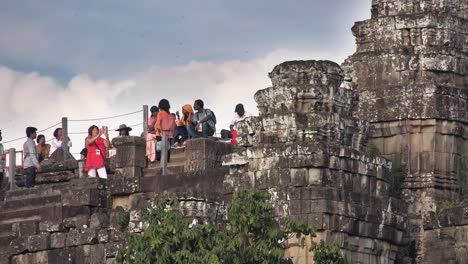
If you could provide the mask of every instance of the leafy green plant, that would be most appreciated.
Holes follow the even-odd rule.
[[[252,190],[242,190],[235,193],[232,201],[228,206],[229,223],[225,226],[221,226],[208,224],[204,225],[190,225],[190,220],[185,218],[179,211],[179,205],[177,199],[169,202],[161,200],[156,201],[154,207],[150,212],[149,217],[150,225],[142,235],[130,234],[127,240],[128,246],[119,252],[116,261],[120,263],[205,263],[213,264],[220,263],[292,263],[291,259],[284,259],[284,246],[281,241],[286,241],[291,232],[301,239],[301,244],[305,245],[305,238],[300,234],[309,235],[310,240],[315,234],[314,226],[291,219],[284,220],[281,228],[273,221],[273,207],[270,201],[270,194]]]
[[[333,243],[327,243],[322,240],[321,239],[319,243],[315,243],[312,245],[312,249],[314,252],[314,263],[319,264],[345,264],[350,263],[343,256],[339,246]]]
[[[449,209],[457,207],[461,205],[461,201],[457,200],[445,200],[439,205],[440,210]]]
[[[369,156],[373,158],[374,158],[381,155],[381,152],[380,151],[374,143],[369,143],[367,146],[367,151]]]
[[[389,195],[390,197],[399,198],[401,197],[402,188],[403,184],[408,172],[406,164],[402,164],[401,157],[398,153],[394,158],[392,162],[392,167],[391,171],[392,177],[392,181],[390,184],[389,191]]]
[[[125,230],[129,225],[130,217],[130,211],[127,209],[125,209],[121,212],[120,212],[117,218],[117,223],[119,227],[121,230]]]
[[[461,201],[457,200],[445,200],[441,203],[440,203],[436,211],[435,212],[431,212],[432,214],[432,222],[434,226],[439,226],[439,215],[442,210],[454,208],[459,206],[463,203]]]

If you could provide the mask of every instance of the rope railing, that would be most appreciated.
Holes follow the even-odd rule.
[[[1,143],[6,144],[7,144],[21,140],[24,140],[25,136],[21,136],[23,137],[19,137],[11,140],[4,141]],[[56,127],[62,123],[60,122],[43,129],[36,132],[39,133],[40,133]]]
[[[118,117],[122,117],[131,115],[143,112],[143,110],[139,110],[132,112],[118,115],[106,117],[97,118],[81,119],[70,119],[67,121],[72,122],[85,122],[90,121],[88,122],[95,121],[99,121],[118,118]],[[57,127],[63,123],[59,122],[54,124],[43,129],[37,131],[38,134]],[[3,141],[2,143],[5,145],[21,140],[25,140],[25,136],[21,136],[10,140]],[[68,133],[69,135],[74,134],[86,134],[89,132],[71,132],[73,133]],[[141,125],[142,123],[134,125],[133,126]],[[50,140],[45,141],[49,143],[52,139]]]
[[[122,117],[139,113],[143,112],[143,110],[139,110],[139,111],[132,112],[124,114],[113,116],[100,118],[82,119],[70,119],[67,121],[72,122],[83,122],[100,121],[105,120],[112,119],[120,117]]]

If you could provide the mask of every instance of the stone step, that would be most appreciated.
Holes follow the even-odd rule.
[[[179,148],[171,148],[171,155],[177,155],[184,154],[185,152],[185,147],[181,147]]]
[[[173,164],[185,164],[186,159],[184,156],[183,158],[179,157],[172,157],[171,155],[171,159],[169,163],[168,161],[168,166],[173,166]],[[154,161],[156,162],[150,163],[148,164],[148,168],[159,168],[161,167],[161,163],[158,161]]]
[[[19,209],[19,208],[23,209],[24,208],[31,208],[49,205],[52,204],[60,204],[62,200],[60,194],[54,194],[52,195],[44,196],[19,199],[9,200],[5,201],[1,207],[1,211],[4,212],[14,211]]]
[[[36,221],[55,220],[60,217],[62,213],[62,209],[59,204],[53,204],[49,205],[40,207],[28,208],[22,208],[18,210],[5,212],[0,212],[0,224],[5,224],[18,222],[31,221]]]
[[[50,186],[36,186],[32,188],[22,188],[12,191],[8,191],[5,196],[5,200],[18,200],[36,197],[55,195],[60,194],[60,189],[67,188],[63,185],[57,186],[52,186],[48,185]]]
[[[162,173],[161,168],[146,168],[148,169],[144,169],[144,177],[148,177],[162,175]],[[184,171],[185,166],[180,164],[174,164],[168,167],[169,174],[176,174],[183,173]]]
[[[85,178],[74,179],[70,181],[70,185],[69,188],[80,190],[87,189],[105,189],[107,185],[107,180],[105,179],[99,178],[95,178],[83,177]]]

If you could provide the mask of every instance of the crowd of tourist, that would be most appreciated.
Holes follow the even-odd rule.
[[[163,145],[167,145],[167,161],[170,161],[171,148],[184,147],[187,139],[212,137],[215,133],[217,120],[214,112],[205,106],[203,100],[196,100],[193,105],[187,104],[182,107],[180,112],[171,113],[171,105],[167,99],[162,99],[157,106],[152,106],[150,110],[151,114],[147,122],[147,133],[143,136],[146,140],[146,156],[149,162],[160,161]],[[53,138],[48,145],[44,135],[37,135],[36,127],[26,127],[26,133],[27,139],[23,146],[23,172],[26,178],[26,187],[30,188],[35,185],[36,173],[41,172],[41,162],[49,159],[53,161],[63,159],[63,135],[62,128],[57,128],[53,133]],[[108,128],[104,126],[100,128],[93,124],[88,130],[88,134],[84,141],[85,145],[81,153],[81,159],[85,160],[84,172],[90,177],[107,178],[107,174],[105,161],[113,147],[108,135]],[[230,130],[221,130],[221,138],[228,139],[236,145],[236,124],[240,121],[252,116],[251,114],[246,112],[242,103],[235,106],[235,115],[230,124]],[[5,157],[2,141],[2,135],[0,129],[0,187],[3,181]],[[131,128],[122,123],[117,130],[119,137],[130,136]],[[167,135],[167,143],[163,144],[163,134]],[[71,147],[71,141],[68,139],[68,147]]]

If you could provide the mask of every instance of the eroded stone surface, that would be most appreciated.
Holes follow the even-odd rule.
[[[260,116],[243,122],[239,125],[238,134],[241,144],[244,148],[225,157],[224,164],[230,168],[230,173],[226,177],[224,183],[226,192],[231,193],[242,187],[252,187],[272,193],[276,216],[280,221],[284,217],[292,217],[299,218],[315,225],[321,237],[330,241],[335,241],[343,248],[346,255],[357,262],[392,263],[396,258],[396,253],[401,242],[406,224],[405,220],[406,206],[401,200],[388,198],[388,191],[391,180],[390,169],[391,163],[383,158],[369,155],[365,152],[370,130],[367,122],[358,120],[352,114],[357,105],[357,95],[354,91],[340,86],[343,79],[343,72],[337,64],[329,61],[292,61],[277,65],[270,74],[273,86],[255,93],[255,98],[259,106]],[[287,254],[294,257],[295,263],[305,263],[312,260],[312,256],[296,248],[291,248]],[[386,248],[376,255],[375,250]],[[291,246],[295,241],[289,241]]]
[[[468,2],[447,0],[412,1],[398,0],[374,0],[372,4],[372,19],[355,23],[352,31],[356,38],[357,51],[344,62],[344,66],[346,87],[359,92],[359,105],[355,115],[360,119],[370,121],[374,128],[371,140],[381,151],[384,156],[393,160],[397,159],[405,165],[407,173],[403,187],[402,198],[408,202],[408,225],[404,238],[405,248],[411,247],[413,253],[404,252],[407,258],[420,263],[429,263],[425,243],[432,243],[425,239],[424,231],[432,229],[432,219],[440,209],[443,202],[463,199],[460,195],[461,189],[467,185],[466,175],[462,170],[461,157],[466,156],[468,123],[467,93],[468,89],[467,68],[468,63],[467,44],[467,13]]]

